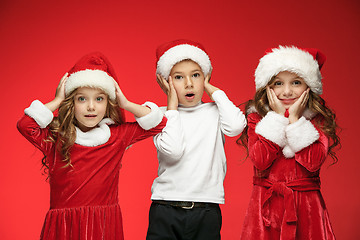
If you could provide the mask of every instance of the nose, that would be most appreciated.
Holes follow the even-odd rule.
[[[87,110],[90,111],[94,111],[95,109],[94,101],[92,100],[91,99],[88,103]]]
[[[185,86],[186,88],[193,87],[193,82],[191,78],[190,77],[186,77]]]
[[[284,87],[283,95],[287,97],[291,96],[293,92],[292,88],[289,84],[285,84]]]

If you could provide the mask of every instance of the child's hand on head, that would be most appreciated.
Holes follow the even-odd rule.
[[[216,87],[209,83],[209,82],[211,78],[211,73],[209,74],[205,77],[204,83],[204,87],[205,91],[209,97],[210,97],[212,101],[213,100],[212,95],[216,90],[218,90],[220,89]]]
[[[289,122],[292,123],[296,122],[301,116],[307,105],[307,103],[309,98],[309,94],[310,88],[307,88],[296,101],[289,109]]]
[[[169,76],[169,82],[164,78],[161,75],[157,74],[157,81],[162,90],[167,94],[167,109],[170,110],[177,110],[178,104],[178,99],[177,94],[175,88],[173,84],[173,81],[171,76]]]
[[[118,102],[119,107],[125,109],[129,101],[127,99],[121,90],[118,84],[115,80],[113,80],[115,88],[116,96],[117,104]]]
[[[57,87],[55,95],[55,98],[60,99],[58,100],[63,101],[65,98],[65,84],[68,78],[68,73],[65,73],[63,77],[62,77],[58,86]]]
[[[65,91],[65,84],[68,78],[69,73],[65,73],[65,75],[61,78],[60,82],[57,87],[55,95],[55,98],[51,101],[45,104],[46,107],[53,112],[57,109],[58,109],[62,102],[63,101],[64,101],[66,96]]]
[[[282,103],[281,102],[277,97],[274,91],[268,85],[266,88],[267,96],[269,103],[270,108],[274,111],[279,114],[284,115],[286,110]]]

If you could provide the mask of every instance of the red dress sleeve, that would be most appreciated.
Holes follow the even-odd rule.
[[[255,167],[260,170],[264,170],[270,167],[273,162],[278,156],[279,152],[281,155],[281,150],[279,146],[275,143],[255,133],[255,128],[257,124],[261,119],[260,115],[256,113],[252,113],[248,115],[248,141],[249,155]]]
[[[50,141],[45,141],[48,137],[50,133],[49,132],[49,128],[42,128],[38,125],[34,119],[26,115],[24,115],[17,123],[17,127],[19,131],[25,138],[46,155],[50,152],[54,145],[54,143]]]
[[[130,123],[124,124],[124,128],[126,124],[126,129],[125,136],[128,142],[129,143],[126,144],[131,145],[137,142],[160,133],[165,126],[167,121],[166,117],[163,117],[162,121],[155,127],[148,130],[141,128],[137,122]]]
[[[327,156],[328,152],[328,145],[329,141],[328,138],[319,128],[315,127],[319,134],[319,139],[310,145],[303,149],[295,153],[295,160],[309,171],[311,172],[315,172],[319,170],[321,166],[324,162]]]

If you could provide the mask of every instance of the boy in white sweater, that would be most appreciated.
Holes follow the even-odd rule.
[[[157,50],[157,79],[158,83],[168,97],[168,107],[163,109],[168,120],[166,126],[163,131],[154,137],[154,143],[157,149],[159,163],[158,176],[154,181],[152,187],[152,203],[149,215],[149,226],[146,240],[182,239],[211,240],[220,238],[222,219],[219,204],[224,204],[224,192],[223,183],[226,172],[226,159],[224,149],[224,134],[231,137],[239,135],[246,126],[246,120],[244,115],[227,97],[223,91],[209,83],[212,69],[209,57],[201,44],[187,40],[178,40],[161,45]],[[216,102],[205,103],[201,101],[204,91]]]

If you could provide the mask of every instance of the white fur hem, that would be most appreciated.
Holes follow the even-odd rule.
[[[151,111],[150,113],[144,116],[139,118],[135,118],[138,123],[143,129],[148,130],[155,127],[162,121],[164,113],[163,115],[163,113],[157,105],[151,102],[146,102],[142,105],[145,106],[150,107]]]
[[[256,125],[255,132],[260,135],[269,140],[277,144],[281,147],[285,147],[287,140],[286,142],[285,129],[289,122],[288,118],[285,117],[272,111],[269,111],[263,119]]]
[[[34,100],[29,107],[24,110],[25,114],[33,118],[40,127],[41,128],[45,128],[50,124],[53,119],[53,113],[42,103],[38,100]]]
[[[71,92],[77,88],[82,87],[94,87],[102,89],[104,92],[108,94],[110,99],[115,100],[116,98],[115,90],[115,86],[113,81],[114,79],[105,72],[100,70],[95,70],[87,69],[85,70],[79,71],[74,73],[69,76],[65,85],[65,91],[66,95],[70,94]]]
[[[319,139],[319,134],[318,132],[311,122],[305,119],[305,117],[301,117],[298,121],[294,123],[289,125],[286,129],[286,135],[288,143],[288,146],[292,151],[295,156],[295,153],[309,146],[313,143]],[[290,151],[286,153],[290,156]]]
[[[197,63],[201,68],[205,76],[211,72],[212,68],[211,62],[209,57],[204,51],[197,47],[187,44],[182,44],[171,48],[164,53],[159,59],[157,65],[157,74],[161,74],[164,78],[168,79],[170,73],[173,66],[177,63],[187,59],[190,59]]]

